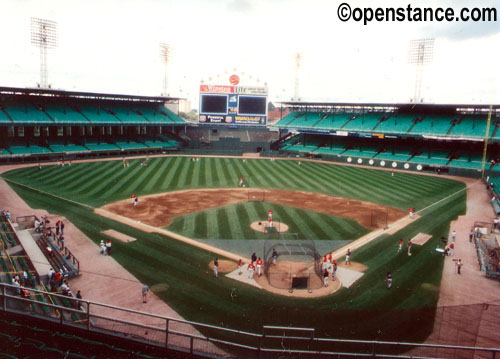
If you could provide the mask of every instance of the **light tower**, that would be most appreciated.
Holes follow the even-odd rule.
[[[429,63],[432,61],[434,48],[434,39],[427,39],[411,40],[409,44],[408,63],[416,65],[416,79],[413,100],[413,102],[418,102],[422,101],[421,92],[422,81],[423,75],[423,69],[424,65]]]
[[[299,101],[299,95],[300,77],[300,73],[302,58],[301,54],[298,51],[295,55],[295,78],[294,95],[294,99],[295,101]]]
[[[161,59],[164,64],[164,72],[163,91],[163,95],[166,96],[168,95],[168,64],[170,59],[171,51],[171,47],[169,44],[165,43],[160,43],[160,53]]]
[[[40,48],[40,82],[39,86],[46,89],[48,86],[48,77],[47,54],[48,49],[53,49],[57,47],[57,23],[53,21],[49,20],[31,17],[31,43]]]

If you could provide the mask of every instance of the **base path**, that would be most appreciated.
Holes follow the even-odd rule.
[[[248,200],[248,189],[219,188],[215,189],[187,190],[150,195],[140,197],[137,206],[133,205],[131,199],[124,200],[108,204],[100,208],[106,211],[144,223],[154,227],[165,227],[169,225],[173,217],[242,202]],[[265,193],[265,201],[268,202],[356,220],[364,227],[372,228],[372,212],[386,212],[388,216],[388,223],[394,222],[408,214],[403,210],[374,203],[317,193],[299,191],[277,190],[268,190],[252,188],[252,192],[260,191]]]

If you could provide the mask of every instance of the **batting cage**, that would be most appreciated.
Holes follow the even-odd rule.
[[[279,289],[288,289],[291,293],[295,289],[305,289],[312,290],[321,288],[323,285],[321,267],[321,257],[316,248],[313,240],[293,239],[291,238],[297,238],[297,235],[289,234],[277,240],[269,239],[264,242],[264,272],[270,285]]]
[[[379,210],[372,210],[371,213],[371,219],[370,221],[371,225],[369,225],[373,228],[380,228],[387,229],[388,227],[388,212]]]

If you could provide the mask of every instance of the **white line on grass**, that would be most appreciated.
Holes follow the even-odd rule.
[[[441,199],[438,201],[429,205],[426,207],[420,210],[415,212],[416,213],[420,213],[452,197],[461,192],[465,191],[469,188],[477,184],[478,182],[479,184],[481,180],[477,180],[477,181],[461,189],[454,193],[453,193],[446,197]]]
[[[82,203],[69,199],[38,189],[34,188],[30,186],[13,181],[9,179],[4,178],[5,181],[13,183],[19,186],[27,188],[36,192],[37,192],[50,196],[78,205],[94,210],[96,208],[95,207]]]

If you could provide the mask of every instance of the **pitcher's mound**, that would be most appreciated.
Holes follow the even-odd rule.
[[[227,260],[218,260],[219,264],[219,272],[223,273],[227,273],[232,271],[236,269],[237,267],[237,263]],[[209,264],[209,268],[213,271],[214,267],[214,264],[212,260]]]
[[[267,232],[267,228],[268,222],[266,221],[258,221],[251,223],[250,227],[254,230],[257,231],[265,233]],[[273,227],[275,231],[280,233],[288,231],[289,227],[285,224],[283,223],[275,224]]]

